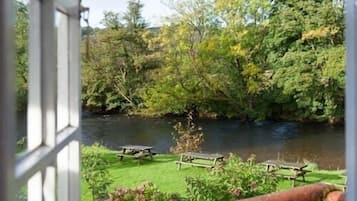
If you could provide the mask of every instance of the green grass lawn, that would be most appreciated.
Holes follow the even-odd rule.
[[[147,160],[143,160],[139,165],[138,161],[130,158],[125,158],[121,162],[116,155],[117,152],[109,150],[103,149],[104,157],[109,161],[110,165],[109,169],[110,175],[114,182],[110,188],[111,191],[118,187],[135,187],[147,181],[151,181],[163,192],[185,194],[185,178],[188,176],[198,176],[207,177],[208,171],[206,168],[194,167],[183,165],[181,170],[177,170],[176,160],[178,160],[178,156],[167,154],[169,155],[155,155],[153,161]],[[340,176],[344,170],[329,171],[323,170],[314,170],[306,175],[306,182],[296,182],[296,185],[301,185],[319,182],[326,182],[336,184],[343,183],[344,179]],[[91,201],[91,195],[84,181],[82,181],[82,201]],[[278,189],[281,190],[292,188],[291,182],[285,179],[279,181]]]
[[[130,158],[126,158],[122,161],[119,161],[119,159],[116,155],[117,152],[107,150],[103,150],[106,158],[110,164],[109,172],[114,182],[111,187],[111,191],[118,187],[135,187],[147,181],[153,182],[160,190],[160,191],[184,194],[185,192],[185,176],[206,176],[208,172],[206,169],[186,166],[183,166],[179,172],[175,163],[178,157],[174,155],[155,155],[153,161],[149,160],[142,160],[139,165],[138,161]],[[91,201],[91,195],[84,181],[82,183],[82,201]]]

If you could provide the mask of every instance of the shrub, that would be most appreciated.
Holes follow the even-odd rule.
[[[272,175],[267,175],[264,169],[256,165],[254,156],[250,157],[245,163],[238,157],[231,155],[226,166],[214,169],[208,178],[187,178],[186,181],[189,199],[193,201],[212,201],[227,200],[227,201],[251,197],[268,193],[275,191],[277,186],[277,178]]]
[[[82,177],[87,184],[89,189],[91,192],[93,200],[98,200],[103,198],[108,195],[108,188],[111,184],[113,182],[110,178],[109,171],[107,170],[109,162],[104,157],[103,147],[98,144],[95,144],[90,147],[82,146]]]
[[[24,137],[20,138],[20,139],[16,141],[16,153],[18,153],[22,152],[26,150],[27,138],[25,137]]]
[[[184,200],[175,194],[169,194],[161,192],[160,192],[152,183],[148,182],[141,185],[134,189],[123,188],[119,188],[109,195],[109,199],[105,201],[179,201]]]
[[[173,139],[176,145],[172,147],[170,147],[170,151],[177,154],[181,153],[190,152],[195,152],[200,151],[201,147],[201,144],[204,142],[202,128],[198,126],[195,125],[192,120],[192,116],[189,115],[187,119],[187,123],[185,127],[181,122],[179,122],[174,126],[175,132],[171,134],[173,135]]]
[[[228,201],[232,200],[233,198],[232,194],[229,191],[229,186],[218,183],[211,178],[206,179],[202,178],[199,178],[187,177],[186,180],[188,199],[191,201],[219,201],[223,200]]]

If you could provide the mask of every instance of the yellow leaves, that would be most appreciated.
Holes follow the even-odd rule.
[[[236,45],[231,47],[231,48],[233,55],[238,56],[245,57],[249,54],[248,50],[247,50],[244,48],[239,44]]]
[[[250,54],[248,49],[244,48],[241,43],[237,43],[236,45],[232,45],[231,50],[233,55],[237,56],[246,57]],[[242,39],[246,37],[248,33],[248,30],[245,30],[237,32],[236,31],[235,35],[237,39]]]
[[[211,53],[216,51],[217,50],[223,48],[220,46],[219,39],[216,37],[210,37],[203,41],[199,44],[198,45],[200,51],[202,52]]]
[[[211,39],[212,40],[207,40],[207,46],[206,47],[208,52],[211,51],[215,50],[218,46],[219,47],[217,43],[217,40]]]
[[[225,8],[225,7],[227,4],[228,3],[224,0],[217,0],[215,3],[216,8],[219,9]]]
[[[313,30],[308,31],[304,33],[303,32],[302,39],[303,41],[307,40],[316,39],[325,38],[329,36],[332,36],[336,34],[340,31],[339,28],[335,27],[320,27],[320,28]]]
[[[262,69],[256,65],[252,63],[249,63],[243,68],[242,75],[246,78],[247,82],[246,81],[246,86],[249,94],[256,94],[260,92],[263,88],[261,85],[262,83]]]
[[[262,69],[254,64],[252,63],[250,63],[243,69],[242,74],[243,76],[252,77],[252,76],[256,76],[263,71],[262,70]]]

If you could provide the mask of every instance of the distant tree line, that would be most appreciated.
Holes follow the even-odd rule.
[[[104,28],[83,27],[82,52],[82,94],[83,106],[88,109],[107,112],[111,111],[151,115],[183,114],[192,111],[204,116],[238,118],[244,120],[262,120],[266,119],[308,121],[327,121],[334,123],[343,121],[344,113],[345,65],[344,23],[343,2],[330,0],[184,0],[169,0],[166,4],[176,11],[161,28],[149,28],[141,13],[144,4],[137,0],[130,0],[125,13],[106,12],[102,23]],[[21,78],[18,78],[18,87],[22,86]]]

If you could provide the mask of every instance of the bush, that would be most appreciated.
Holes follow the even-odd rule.
[[[245,163],[238,157],[231,155],[229,158],[228,163],[225,167],[221,167],[214,169],[208,178],[187,178],[186,181],[189,200],[196,201],[217,201],[224,200],[228,201],[233,200],[251,197],[264,194],[270,193],[275,191],[277,186],[277,179],[275,176],[266,174],[265,170],[255,164],[255,160],[254,156],[250,157]]]
[[[123,188],[119,188],[112,193],[110,195],[109,199],[105,201],[180,201],[184,200],[177,195],[175,194],[169,194],[161,192],[152,184],[153,183],[148,182],[141,185],[134,189]]]
[[[111,184],[113,182],[110,178],[109,171],[107,170],[109,162],[104,157],[103,147],[98,144],[95,144],[90,147],[82,147],[82,177],[87,184],[90,191],[91,191],[93,200],[98,200],[107,197],[108,193],[108,188]]]
[[[227,185],[223,185],[215,181],[214,179],[210,178],[209,179],[199,178],[187,177],[186,180],[188,199],[191,201],[229,201],[233,199],[233,197],[229,190],[229,186]]]
[[[201,147],[201,144],[204,142],[202,128],[198,126],[195,125],[192,121],[192,117],[188,115],[188,119],[187,124],[185,127],[181,122],[179,122],[174,126],[175,132],[171,135],[173,135],[173,139],[176,145],[172,147],[170,147],[170,151],[177,154],[181,153],[190,152],[195,152],[200,151]]]

